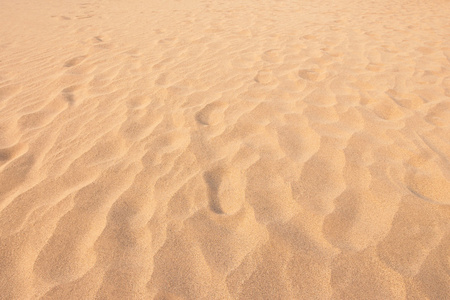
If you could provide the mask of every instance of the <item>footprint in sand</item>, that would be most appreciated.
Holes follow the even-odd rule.
[[[70,67],[75,66],[82,62],[87,56],[80,56],[73,58],[65,62],[64,67]]]
[[[277,63],[282,61],[282,58],[279,51],[275,49],[271,49],[273,50],[269,50],[265,51],[262,57],[263,60],[272,63]]]
[[[70,104],[68,105],[74,105],[76,101],[75,93],[80,89],[80,86],[70,86],[70,87],[63,89],[62,92],[61,92],[64,99],[66,101]]]
[[[254,79],[257,82],[263,85],[267,85],[275,81],[273,74],[271,70],[264,69],[259,71]]]
[[[196,115],[196,120],[200,123],[204,125],[213,125],[217,124],[222,121],[224,116],[223,114],[225,110],[227,107],[226,103],[225,103],[221,101],[216,101],[208,104],[199,111]]]
[[[317,81],[321,80],[323,76],[322,72],[318,69],[303,69],[305,70],[301,70],[298,72],[298,76],[303,79],[305,79],[311,81]]]
[[[245,198],[245,186],[243,177],[240,170],[230,166],[221,166],[204,173],[204,178],[209,188],[209,203],[211,210],[218,214],[222,214],[231,215],[237,213],[242,208]]]

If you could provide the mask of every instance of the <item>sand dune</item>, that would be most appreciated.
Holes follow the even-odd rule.
[[[450,299],[450,2],[445,0],[311,1],[113,0],[16,1],[0,3],[0,299]]]

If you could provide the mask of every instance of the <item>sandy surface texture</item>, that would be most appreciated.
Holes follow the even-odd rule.
[[[0,299],[366,299],[450,299],[450,2],[446,0],[304,0],[144,0],[0,0]]]

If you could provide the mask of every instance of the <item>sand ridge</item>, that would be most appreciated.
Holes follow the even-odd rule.
[[[20,1],[0,3],[0,299],[447,299],[450,292],[450,1],[379,0],[295,1],[130,0]]]

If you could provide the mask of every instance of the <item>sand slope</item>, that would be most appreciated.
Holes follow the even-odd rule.
[[[1,1],[0,7],[0,299],[450,299],[450,2],[441,0],[419,1],[408,0],[238,1],[87,0],[79,1]]]

